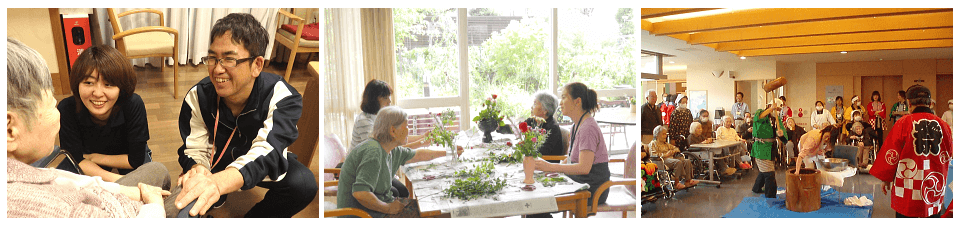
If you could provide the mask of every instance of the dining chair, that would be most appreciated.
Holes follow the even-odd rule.
[[[306,20],[290,12],[280,9],[277,14],[277,29],[275,35],[275,42],[291,50],[284,76],[284,80],[289,81],[295,59],[297,53],[319,53],[319,26],[317,23],[306,25]],[[282,24],[286,22],[288,24]]]
[[[592,199],[592,204],[590,214],[594,215],[599,212],[622,212],[622,217],[626,218],[629,211],[636,211],[636,197],[627,191],[627,186],[636,186],[636,178],[624,178],[620,179],[616,178],[611,178],[611,180],[604,183],[597,189],[597,194],[601,194],[605,191],[610,191],[605,204],[598,204],[600,196],[595,194]],[[611,159],[610,162],[625,162],[625,159]],[[627,170],[636,170],[634,165],[634,169],[624,169]]]
[[[174,98],[179,98],[178,73],[178,64],[176,61],[178,57],[178,30],[164,26],[164,21],[163,12],[152,9],[144,9],[132,10],[119,13],[113,8],[108,8],[108,12],[113,30],[113,34],[112,39],[115,40],[117,49],[129,59],[153,57],[171,57],[174,61],[173,65],[174,69],[173,76]],[[149,26],[133,28],[124,30],[119,18],[137,13],[152,13],[159,16],[159,26]],[[162,73],[165,65],[163,59],[160,67]]]
[[[368,213],[362,210],[354,208],[339,208],[341,209],[329,210],[325,210],[324,213],[324,218],[334,217],[347,216],[356,216],[362,218],[372,218]]]

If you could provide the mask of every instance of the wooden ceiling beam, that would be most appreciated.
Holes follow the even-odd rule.
[[[713,10],[718,8],[641,8],[641,19],[646,19],[662,17],[681,14]]]
[[[914,30],[889,31],[866,33],[859,33],[832,35],[795,37],[790,38],[772,39],[705,44],[704,45],[711,47],[719,51],[747,50],[794,47],[846,44],[867,43],[894,42],[926,40],[952,39],[953,32],[953,28],[940,28],[936,29]]]
[[[686,38],[681,38],[689,44],[700,44],[756,40],[780,38],[858,33],[871,32],[925,29],[946,28],[953,28],[953,12],[935,13],[869,18],[864,18],[830,21],[826,21],[745,28],[719,31],[703,32],[692,34],[685,34]]]
[[[867,8],[861,9],[839,8],[774,8],[770,9],[752,9],[714,15],[667,21],[653,23],[651,34],[660,35],[714,31],[743,28],[823,21],[862,18],[880,17],[941,12],[952,12],[952,8]]]
[[[871,43],[848,44],[796,47],[766,49],[731,51],[730,52],[740,56],[752,57],[759,56],[785,55],[796,54],[819,53],[824,53],[845,51],[849,52],[858,51],[892,50],[901,49],[911,49],[934,48],[953,47],[953,39],[943,39],[941,40],[929,40],[915,41],[893,42]]]

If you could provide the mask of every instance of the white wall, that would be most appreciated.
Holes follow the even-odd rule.
[[[809,131],[811,129],[810,120],[810,116],[815,109],[815,105],[817,93],[823,90],[817,90],[816,81],[816,63],[777,63],[777,71],[778,77],[785,77],[788,82],[784,87],[784,91],[788,100],[787,104],[794,112],[794,117],[797,117],[799,109],[803,107],[804,113],[804,117],[796,118],[796,123]]]
[[[7,10],[7,35],[21,42],[40,53],[48,66],[51,73],[59,73],[57,57],[54,43],[49,11],[47,8],[13,8]]]
[[[686,74],[688,91],[699,90],[706,90],[708,95],[708,104],[707,108],[710,112],[712,118],[714,115],[714,110],[721,106],[728,115],[730,110],[734,102],[735,90],[735,81],[744,80],[776,79],[777,64],[773,61],[754,62],[748,61],[741,62],[728,64],[724,66],[706,65],[689,66]],[[719,78],[715,77],[712,73],[719,70],[727,71]],[[735,71],[736,79],[730,78],[728,75],[729,71]],[[750,109],[755,109],[758,107],[751,104]],[[753,92],[755,96],[763,90],[757,92]]]

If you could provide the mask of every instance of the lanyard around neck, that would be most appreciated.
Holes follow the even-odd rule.
[[[210,167],[210,168],[212,172],[213,167],[217,165],[222,158],[234,135],[236,131],[238,126],[235,126],[235,127],[231,133],[220,154],[215,163],[211,157],[211,161],[212,163]],[[219,118],[220,114],[219,107],[220,98],[218,96],[217,105],[217,112],[215,120],[214,136],[213,141],[213,149],[214,153],[215,155],[216,147],[215,148],[216,143],[217,130],[219,123]]]
[[[572,151],[574,147],[574,143],[577,132],[581,124],[584,117],[589,111],[581,115],[580,119],[578,121],[574,126],[571,134],[570,143],[569,147],[568,154],[572,153]]]

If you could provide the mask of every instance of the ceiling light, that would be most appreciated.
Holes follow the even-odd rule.
[[[740,59],[742,60],[747,58],[745,56],[741,56]]]
[[[842,54],[846,54],[848,52],[844,51],[839,52]]]
[[[672,61],[669,61],[670,64],[674,64],[676,62]]]

